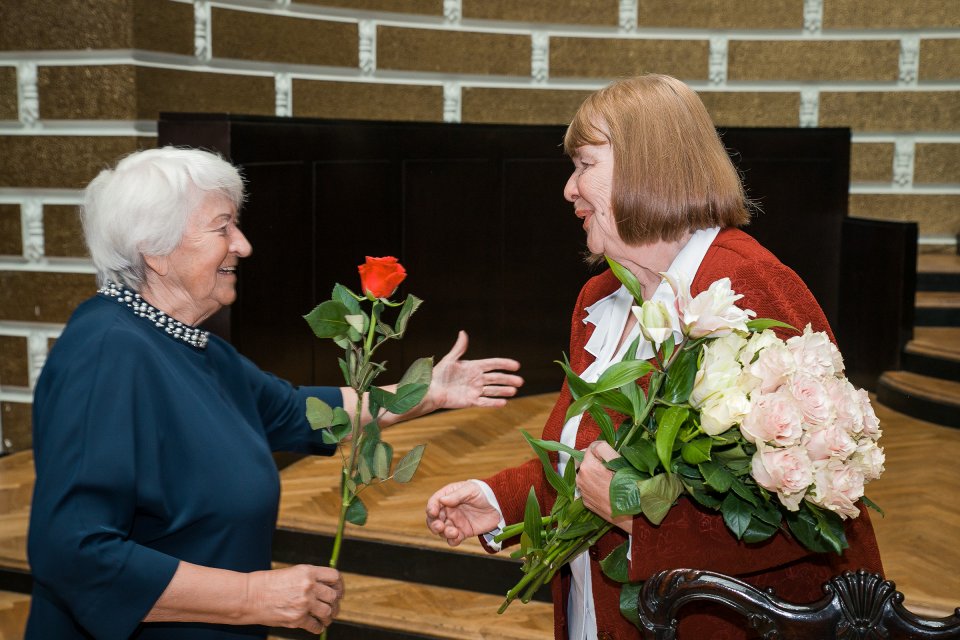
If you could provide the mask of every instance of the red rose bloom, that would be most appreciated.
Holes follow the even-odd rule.
[[[366,256],[366,263],[357,267],[360,275],[362,292],[377,298],[388,298],[406,277],[406,272],[404,268],[395,257],[374,257]]]

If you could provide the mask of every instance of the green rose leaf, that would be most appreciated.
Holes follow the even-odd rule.
[[[743,481],[736,477],[735,476],[731,484],[731,488],[740,498],[749,503],[754,507],[759,507],[759,500],[750,489]]]
[[[629,541],[625,541],[604,558],[600,562],[601,569],[606,576],[619,583],[625,583],[629,580],[628,575],[629,561],[627,556],[629,549]]]
[[[329,338],[335,338],[346,334],[350,326],[344,318],[350,313],[346,306],[340,302],[334,300],[330,300],[322,303],[307,314],[303,316],[317,337],[322,339]]]
[[[671,461],[672,453],[677,434],[689,413],[688,409],[681,407],[668,407],[658,418],[658,426],[656,434],[656,451],[663,467],[667,472],[671,472]]]
[[[358,469],[360,484],[366,485],[370,484],[373,478],[373,472],[370,461],[366,458],[361,458],[358,463]]]
[[[619,603],[620,613],[639,629],[643,630],[644,628],[639,616],[638,607],[639,598],[644,582],[626,583],[621,587]]]
[[[358,526],[362,526],[366,523],[367,517],[367,509],[359,497],[354,496],[351,501],[349,506],[346,511],[345,516],[345,520],[350,523]]]
[[[529,540],[531,547],[539,549],[542,545],[542,534],[540,508],[536,495],[534,487],[531,486],[528,495],[525,506],[524,525],[524,533]]]
[[[347,309],[350,314],[357,314],[362,313],[358,297],[346,287],[338,283],[333,287],[331,299],[341,303]]]
[[[827,552],[833,550],[826,542],[817,530],[817,519],[809,508],[805,500],[797,512],[788,511],[785,515],[785,519],[792,534],[803,546],[812,551],[819,552]]]
[[[424,357],[416,360],[411,364],[400,379],[398,386],[410,384],[420,384],[429,385],[432,379],[433,361],[433,357]]]
[[[730,488],[735,476],[729,472],[723,464],[713,461],[709,461],[698,464],[698,467],[707,485],[719,492],[727,492]]]
[[[619,452],[635,468],[649,475],[653,475],[660,462],[654,445],[649,440],[643,439],[638,439],[630,445],[622,446]]]
[[[396,322],[395,337],[400,338],[405,333],[410,316],[419,308],[423,301],[413,295],[408,295],[403,304],[400,311]]]
[[[343,440],[343,438],[350,434],[352,430],[351,425],[347,424],[348,425],[335,425],[330,427],[322,432],[321,435],[323,442],[327,444],[336,444]]]
[[[311,428],[315,430],[331,426],[334,422],[334,417],[333,410],[328,404],[316,397],[308,397],[306,400],[306,418],[310,424]]]
[[[690,464],[697,464],[707,461],[711,459],[712,439],[709,437],[702,437],[683,444],[681,448],[681,456],[684,461]]]
[[[740,499],[735,493],[728,493],[721,505],[721,511],[725,523],[738,539],[741,539],[749,526],[751,518],[751,505]]]
[[[403,483],[409,482],[414,475],[418,467],[426,445],[420,444],[409,451],[399,462],[396,467],[393,478],[398,482]]]
[[[373,472],[376,477],[382,480],[389,478],[390,474],[390,464],[392,460],[392,447],[387,443],[380,441],[375,448],[373,459],[374,461]]]
[[[644,479],[632,466],[619,470],[615,473],[610,485],[609,492],[612,516],[633,515],[641,512],[641,497],[638,483]]]
[[[641,481],[638,486],[641,507],[643,513],[652,524],[659,525],[665,517],[683,489],[683,485],[676,476],[663,473]]]
[[[348,314],[344,316],[344,319],[351,329],[348,333],[349,334],[351,341],[357,342],[365,334],[367,318],[364,314],[360,313],[361,314]]]
[[[749,543],[757,543],[768,539],[778,531],[779,527],[774,526],[759,520],[754,516],[750,522],[742,537],[743,541]]]
[[[378,403],[382,403],[383,408],[394,414],[402,414],[408,412],[420,403],[427,392],[429,385],[423,384],[406,384],[398,387],[396,393],[391,393],[387,391],[380,389],[376,398]],[[371,388],[371,395],[377,387]]]

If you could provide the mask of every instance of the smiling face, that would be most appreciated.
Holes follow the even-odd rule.
[[[587,235],[587,249],[596,256],[605,255],[615,259],[626,254],[627,247],[618,233],[613,211],[612,201],[614,166],[614,153],[609,144],[579,146],[573,155],[574,169],[564,188],[564,198],[574,205],[575,215],[583,221],[583,227]]]
[[[230,200],[219,193],[212,192],[207,194],[190,216],[180,244],[170,255],[159,257],[145,256],[146,260],[155,274],[150,283],[148,299],[155,305],[177,319],[195,325],[207,318],[222,307],[233,303],[236,297],[236,271],[239,260],[252,254],[252,247],[239,228],[236,208]]]

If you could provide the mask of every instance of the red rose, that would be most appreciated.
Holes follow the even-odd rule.
[[[360,275],[362,292],[377,298],[388,298],[406,277],[406,272],[403,266],[393,257],[374,257],[366,256],[366,263],[357,267]]]

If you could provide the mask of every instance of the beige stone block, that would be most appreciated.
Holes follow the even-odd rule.
[[[788,92],[710,92],[704,91],[698,93],[716,126],[795,127],[799,125],[799,112],[800,98],[798,93]]]
[[[955,132],[960,130],[960,92],[956,91],[867,91],[861,92],[824,92],[820,94],[819,111],[819,125],[825,127],[838,126],[851,128],[856,131],[944,131]]]
[[[367,83],[314,81],[294,79],[293,84],[293,115],[300,117],[410,121],[443,121],[443,89],[437,86],[403,85]]]
[[[18,94],[17,73],[16,68],[12,67],[0,67],[0,120],[18,120]]]
[[[133,46],[132,28],[133,4],[127,0],[3,0],[0,4],[0,50],[13,51],[108,49],[127,49]]]
[[[6,255],[21,256],[23,252],[22,241],[22,237],[21,214],[19,205],[7,204],[0,204],[0,255]]]
[[[32,404],[9,402],[1,402],[0,407],[0,412],[2,412],[3,438],[7,447],[13,452],[27,450],[32,447]]]
[[[462,109],[461,114],[463,122],[484,123],[532,124],[568,124],[583,101],[590,91],[576,90],[468,88],[462,90]]]
[[[97,293],[95,275],[87,274],[18,271],[0,271],[0,317],[6,320],[21,321],[64,323],[79,303]]]
[[[960,39],[922,39],[920,43],[919,76],[920,81],[960,80]]]
[[[896,81],[899,74],[899,61],[900,43],[896,40],[832,41],[816,41],[808,40],[786,41],[730,40],[728,47],[728,79],[735,81],[791,80],[796,81]]]
[[[67,120],[76,119],[96,120],[100,119],[117,120],[133,120],[136,116],[136,68],[131,65],[106,65],[102,66],[46,66],[38,68],[38,83],[40,114],[41,119]]]
[[[850,178],[852,182],[875,182],[890,183],[893,178],[893,161],[895,145],[887,143],[854,143],[851,147],[851,161]]]
[[[674,0],[638,0],[638,26],[643,27],[659,27],[713,29],[801,29],[803,25],[803,3],[798,0],[704,0],[685,0],[681,3]]]
[[[960,195],[940,194],[925,195],[903,194],[851,194],[849,200],[849,215],[871,219],[918,222],[919,235],[939,235],[956,236],[960,231],[960,215],[956,215],[960,208]]]
[[[938,184],[949,183],[956,184],[960,183],[960,144],[938,143],[920,143],[915,146],[914,182],[920,184]],[[960,218],[960,209],[955,213]]]
[[[194,55],[194,8],[192,3],[176,2],[169,0],[133,0],[133,36],[134,46],[139,49],[189,55]]]
[[[460,31],[447,31],[436,29],[412,29],[379,25],[377,29],[377,65],[379,69],[452,73],[526,76],[530,75],[531,41],[530,36]]]
[[[358,63],[359,33],[357,23],[329,21],[273,15],[253,12],[229,10],[215,7],[211,13],[213,53],[216,58],[228,58],[298,64],[351,67],[356,67]]]
[[[82,188],[103,169],[113,164],[121,157],[141,148],[150,148],[156,146],[156,139],[127,136],[45,136],[0,136],[0,187],[67,188],[75,189]]]
[[[137,103],[137,119],[156,120],[161,111],[178,112],[217,112],[256,115],[275,115],[275,82],[272,77],[240,75],[225,73],[197,72],[169,69],[138,67],[136,71]]]
[[[591,77],[612,78],[633,76],[651,72],[665,73],[685,80],[705,80],[708,76],[709,44],[708,40],[664,40],[597,38],[553,37],[550,41],[550,76],[554,78],[571,77]]]
[[[617,0],[525,0],[521,2],[514,0],[462,0],[462,14],[465,19],[507,20],[512,21],[542,23],[555,23],[600,26],[616,26],[619,22],[619,5]]]
[[[78,207],[73,205],[44,205],[43,210],[45,252],[46,256],[69,257],[85,257],[89,255],[85,242]]]
[[[382,11],[386,12],[419,14],[443,16],[443,0],[297,0],[303,4],[311,4],[342,8],[361,11]]]
[[[899,30],[921,28],[934,28],[939,29],[960,27],[960,7],[955,0],[882,0],[825,0],[823,12],[823,29],[849,29],[870,28]]]
[[[29,386],[27,341],[25,337],[11,336],[0,336],[0,386],[16,386],[25,387]]]

